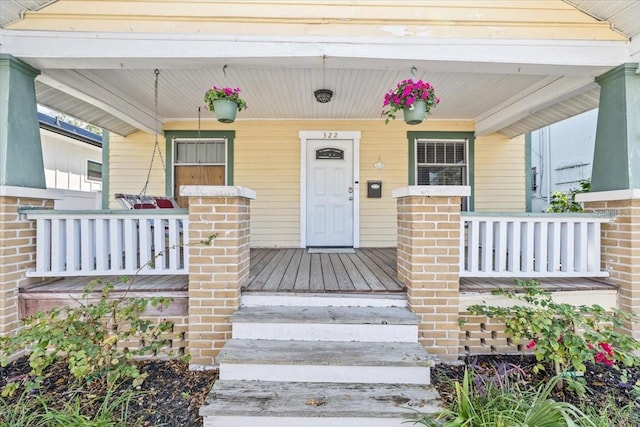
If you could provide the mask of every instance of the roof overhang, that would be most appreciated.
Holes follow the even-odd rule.
[[[446,99],[452,106],[449,113],[444,107],[433,113],[436,119],[474,120],[479,135],[502,131],[509,135],[524,128],[522,121],[532,114],[595,90],[594,78],[631,58],[632,44],[625,41],[450,39],[353,38],[317,36],[226,36],[203,34],[56,32],[19,30],[0,30],[0,52],[10,53],[42,71],[37,82],[60,92],[60,97],[53,97],[47,106],[56,109],[62,95],[74,97],[82,103],[72,115],[84,119],[94,109],[102,110],[110,117],[108,127],[106,118],[95,124],[125,135],[136,130],[153,132],[156,126],[155,109],[151,98],[123,84],[123,80],[138,86],[149,83],[140,76],[157,68],[163,72],[163,88],[181,86],[184,93],[198,93],[180,110],[163,104],[159,105],[160,121],[193,119],[203,91],[213,83],[225,81],[224,64],[230,67],[236,81],[245,82],[243,89],[254,105],[271,105],[270,99],[278,89],[252,86],[273,84],[288,77],[288,92],[291,97],[304,99],[309,114],[300,117],[286,109],[276,112],[252,107],[241,115],[245,119],[333,119],[342,118],[379,119],[381,95],[414,67],[427,77],[443,80],[453,87],[472,84],[475,77],[480,92],[499,100],[489,106],[486,99],[471,98],[465,93],[448,92]],[[309,82],[309,74],[316,82],[321,75],[324,84],[337,86],[336,80],[350,89],[352,99],[369,99],[375,108],[363,108],[351,100],[337,97],[335,102],[351,103],[359,111],[344,111],[347,107],[322,110],[314,106],[312,97],[308,96],[321,83]],[[466,115],[456,115],[461,109],[453,104],[467,104]],[[503,79],[515,82],[507,88],[496,84]],[[263,79],[250,77],[262,73],[270,76]],[[514,123],[520,123],[519,127],[508,130]],[[371,80],[365,84],[361,80],[367,76]],[[166,102],[176,102],[172,95]],[[280,78],[272,75],[282,73]]]

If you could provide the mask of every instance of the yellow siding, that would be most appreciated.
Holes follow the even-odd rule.
[[[251,241],[253,247],[298,247],[300,240],[300,149],[299,131],[361,131],[360,160],[360,230],[362,247],[382,247],[396,245],[396,202],[391,196],[392,190],[408,185],[408,154],[407,131],[473,131],[472,122],[437,121],[427,120],[421,126],[409,127],[398,121],[385,125],[383,120],[372,121],[238,121],[231,125],[221,125],[214,121],[205,121],[202,125],[203,130],[233,129],[236,133],[234,148],[234,184],[256,190],[257,198],[251,205]],[[497,134],[478,138],[475,145],[475,206],[477,211],[525,211],[525,196],[524,137],[512,139]],[[128,138],[110,137],[110,201],[115,192],[139,193],[144,183],[153,147],[153,136],[137,132]],[[147,194],[164,194],[164,176],[157,162]],[[365,183],[369,180],[380,180],[383,184],[383,197],[379,199],[367,199]],[[196,128],[196,122],[166,124],[164,130],[191,130]],[[379,158],[385,167],[379,170],[374,167]]]
[[[624,40],[625,38],[611,29],[608,23],[598,21],[560,0],[497,0],[480,2],[476,0],[456,1],[345,1],[210,1],[142,0],[134,1],[112,0],[60,0],[40,10],[27,13],[25,19],[10,26],[11,29],[76,31],[199,33],[245,35],[292,35],[392,37],[421,37],[569,39],[602,40]]]
[[[146,180],[154,145],[154,135],[138,132],[125,138],[113,134],[109,134],[109,208],[118,208],[119,206],[114,197],[114,193],[124,193],[139,194],[142,190]],[[156,155],[150,181],[146,194],[153,195],[165,195],[165,172],[157,155]],[[160,136],[160,146],[163,157],[165,159],[164,138]]]
[[[473,129],[472,122],[434,121],[428,120],[418,127],[409,127],[398,121],[385,125],[383,120],[370,121],[238,121],[232,125],[221,125],[213,121],[202,122],[202,130],[233,129],[236,133],[234,148],[234,184],[256,190],[257,199],[252,202],[251,233],[252,247],[298,247],[300,240],[300,147],[299,130],[361,131],[360,162],[360,222],[361,246],[366,247],[396,246],[396,206],[390,192],[408,184],[408,148],[406,132],[412,130],[468,131]],[[379,199],[366,199],[366,180],[379,180],[383,182],[383,197]],[[177,130],[194,129],[197,124],[192,123],[172,123],[165,125],[165,130]],[[375,169],[373,165],[379,158],[385,166],[382,170]]]
[[[524,212],[526,207],[525,192],[525,137],[521,136],[511,139],[497,133],[486,137],[477,137],[475,145],[475,211]]]

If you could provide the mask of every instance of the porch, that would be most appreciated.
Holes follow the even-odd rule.
[[[198,354],[195,364],[208,365],[232,336],[230,317],[243,305],[268,298],[271,306],[294,300],[301,306],[308,304],[308,297],[321,296],[324,304],[347,300],[393,299],[395,304],[410,308],[420,319],[419,342],[433,353],[453,358],[464,351],[517,351],[517,343],[511,343],[503,333],[488,334],[487,320],[467,315],[467,306],[485,301],[500,305],[504,302],[489,293],[493,290],[513,286],[513,280],[534,278],[564,301],[576,304],[600,304],[607,307],[618,307],[618,289],[601,280],[609,274],[601,268],[601,225],[611,220],[610,216],[583,214],[579,215],[459,213],[460,196],[430,196],[431,188],[409,187],[398,197],[398,248],[313,249],[299,248],[249,248],[252,240],[250,204],[256,193],[241,187],[186,187],[190,210],[67,212],[22,209],[23,220],[33,226],[35,270],[27,272],[29,279],[76,277],[38,285],[26,284],[19,287],[19,308],[22,316],[56,305],[76,303],[83,285],[99,277],[117,284],[114,296],[133,295],[169,296],[175,300],[169,311],[154,315],[179,318],[181,324],[188,325],[191,350]],[[442,330],[447,336],[442,347],[437,343]],[[119,284],[121,275],[133,278],[132,282]],[[458,190],[437,187],[437,192]],[[466,322],[462,331],[459,320]]]
[[[397,279],[397,248],[365,248],[349,250],[326,250],[291,248],[255,248],[250,250],[250,268],[249,279],[242,288],[242,294],[269,293],[300,293],[358,294],[369,293],[404,296],[407,288]],[[81,276],[56,278],[22,287],[19,292],[20,318],[56,307],[77,304],[82,296],[83,288],[93,280],[103,284],[109,283],[114,286],[112,297],[167,297],[172,299],[171,305],[160,313],[147,313],[151,315],[176,316],[186,316],[188,312],[188,275],[167,274],[134,276],[128,281],[123,281],[121,276]],[[559,277],[555,278],[537,278],[542,288],[565,297],[581,298],[587,303],[597,301],[601,304],[605,301],[615,302],[617,287],[604,279],[581,277]],[[461,308],[487,299],[492,292],[499,289],[514,289],[514,278],[478,277],[461,277],[459,282]],[[98,298],[101,285],[97,285],[94,297]]]

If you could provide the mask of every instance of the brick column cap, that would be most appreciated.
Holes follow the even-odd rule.
[[[593,202],[608,201],[631,200],[636,200],[640,199],[640,189],[623,189],[621,190],[616,190],[596,192],[580,193],[576,194],[575,199],[578,202]]]
[[[470,196],[471,192],[470,186],[437,185],[421,185],[419,186],[409,186],[396,189],[392,193],[392,197],[397,198],[416,196],[437,197],[463,197]]]
[[[64,195],[62,190],[52,189],[41,189],[37,188],[23,187],[4,185],[0,185],[0,197],[15,197],[22,198],[41,199],[54,200],[63,199]]]
[[[193,185],[184,185],[180,187],[180,196],[225,197],[242,197],[254,200],[256,197],[256,192],[253,190],[248,188],[237,186],[215,186]]]

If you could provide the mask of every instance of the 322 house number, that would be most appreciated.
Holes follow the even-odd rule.
[[[323,139],[337,139],[338,137],[338,132],[323,132]]]

